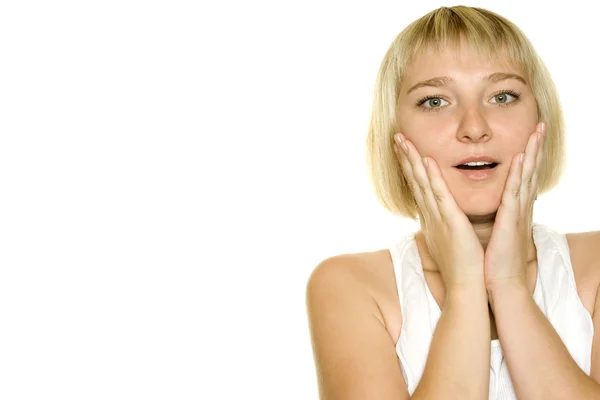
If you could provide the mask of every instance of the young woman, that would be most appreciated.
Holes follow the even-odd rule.
[[[565,235],[531,220],[536,196],[555,187],[564,163],[564,123],[556,89],[547,70],[523,32],[505,18],[483,9],[459,6],[438,9],[413,22],[397,36],[386,54],[379,71],[367,144],[371,177],[378,197],[387,210],[419,221],[421,229],[388,249],[368,253],[339,255],[323,261],[315,268],[307,285],[307,306],[321,399],[545,399],[600,399],[600,335],[593,335],[600,322],[600,312],[596,313],[600,268],[600,231]]]

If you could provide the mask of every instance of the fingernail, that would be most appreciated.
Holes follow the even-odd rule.
[[[401,146],[402,148],[406,155],[408,153],[408,149],[404,141],[403,143],[402,141]]]
[[[525,154],[523,153],[521,153],[519,161],[521,164],[523,163]]]
[[[428,166],[428,160],[426,158],[422,158],[422,161],[426,169]]]
[[[395,134],[397,135],[394,135],[394,139],[397,144],[400,145],[401,141],[400,135],[399,134]]]

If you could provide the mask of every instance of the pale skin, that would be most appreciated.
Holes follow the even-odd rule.
[[[461,49],[461,57],[456,57],[456,52],[448,50],[441,53],[428,52],[417,58],[408,68],[405,75],[406,84],[400,92],[397,108],[398,134],[394,137],[399,145],[406,138],[405,144],[412,147],[417,156],[406,159],[429,158],[439,172],[446,187],[457,205],[468,218],[483,250],[487,250],[494,229],[496,217],[514,159],[522,153],[529,155],[520,172],[514,167],[516,185],[523,186],[522,209],[534,201],[537,193],[537,172],[541,163],[541,154],[538,150],[543,144],[543,140],[537,145],[537,137],[546,132],[538,125],[536,102],[530,87],[523,81],[511,77],[505,79],[497,74],[494,82],[485,79],[495,73],[512,73],[524,79],[525,75],[521,69],[501,60],[484,64],[469,47]],[[499,162],[496,173],[496,179],[474,184],[466,180],[455,168],[457,161],[469,155],[482,153],[490,155]],[[529,274],[535,277],[536,255],[530,222],[525,228],[531,239],[522,241],[527,244],[526,267],[533,272],[520,271],[525,277]],[[432,272],[440,272],[425,243],[423,229],[416,236],[423,261],[424,268]],[[454,81],[438,88],[439,82],[428,85],[416,85],[436,77],[449,77]],[[490,319],[492,339],[498,338],[492,313]],[[411,170],[419,167],[420,172],[426,171],[425,167],[415,165]],[[416,173],[412,173],[413,182],[417,185]],[[522,191],[514,190],[519,196]],[[423,102],[423,97],[430,97]]]
[[[466,47],[457,58],[455,52],[421,54],[408,68],[397,104],[398,135],[408,152],[397,146],[398,157],[414,186],[426,188],[420,204],[421,221],[436,221],[435,216],[452,216],[454,230],[460,228],[463,247],[466,236],[471,238],[469,254],[456,252],[463,270],[436,262],[436,249],[429,249],[424,227],[415,235],[428,286],[443,313],[434,336],[425,372],[412,399],[442,398],[461,389],[461,398],[487,398],[489,371],[489,340],[499,338],[518,399],[600,399],[600,333],[594,336],[590,377],[581,371],[550,324],[531,297],[536,280],[537,261],[531,226],[531,218],[537,192],[537,174],[540,168],[545,129],[537,118],[535,98],[528,85],[514,78],[493,82],[481,80],[493,73],[513,73],[525,78],[523,71],[501,60],[483,64]],[[336,256],[322,262],[312,274],[307,287],[307,304],[321,399],[376,399],[403,400],[409,397],[395,350],[402,324],[393,269],[388,250]],[[600,276],[600,232],[567,235],[579,298],[593,319],[595,332],[600,332],[599,292]],[[474,153],[487,153],[500,162],[494,178],[484,182],[468,182],[454,168],[456,161]],[[408,94],[408,89],[418,83],[442,75],[455,80],[442,87],[421,87]],[[440,110],[424,111],[415,104],[425,96],[433,97],[420,105]],[[508,89],[521,94],[517,102],[512,95],[498,92]]]

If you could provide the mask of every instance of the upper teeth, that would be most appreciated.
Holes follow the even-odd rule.
[[[479,162],[470,162],[462,165],[475,166],[479,166],[493,164],[490,162],[483,161]]]

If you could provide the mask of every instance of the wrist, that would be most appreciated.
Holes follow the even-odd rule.
[[[504,280],[499,280],[487,285],[487,289],[489,301],[493,313],[497,302],[502,299],[509,299],[522,294],[530,295],[526,282],[521,279],[506,279]]]
[[[487,299],[488,294],[486,290],[485,285],[483,281],[473,280],[475,281],[461,282],[455,282],[450,285],[446,286],[446,298],[467,299],[476,299],[478,298]]]
[[[486,285],[483,273],[480,275],[476,275],[465,277],[445,280],[443,276],[446,292],[473,292],[475,291],[486,290]]]

